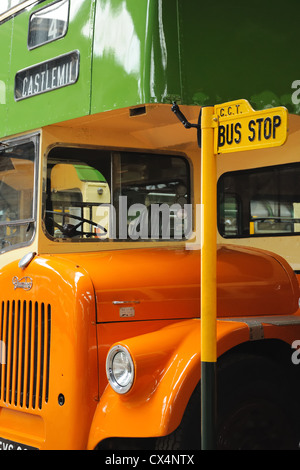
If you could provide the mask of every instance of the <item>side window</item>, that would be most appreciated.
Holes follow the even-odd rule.
[[[35,231],[35,203],[36,199],[35,176],[36,159],[38,146],[38,138],[33,136],[32,138],[18,139],[7,144],[0,152],[0,251],[7,251],[17,246],[24,246],[30,243],[33,238]]]
[[[299,163],[242,171],[232,172],[222,175],[218,183],[218,228],[221,235],[226,238],[238,238],[256,236],[278,236],[296,234],[300,234],[300,192],[299,188],[300,166]]]

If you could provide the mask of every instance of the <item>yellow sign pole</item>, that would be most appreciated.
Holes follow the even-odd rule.
[[[242,99],[213,106],[202,107],[201,114],[201,126],[189,123],[180,111],[178,106],[174,102],[172,110],[186,128],[194,127],[201,131],[201,195],[202,209],[201,232],[201,375],[201,445],[203,450],[212,450],[216,448],[216,424],[217,412],[216,408],[217,378],[216,372],[217,358],[217,284],[216,280],[217,268],[217,180],[216,161],[217,155],[226,153],[267,148],[283,145],[287,139],[288,119],[288,113],[286,108],[280,107],[258,111],[253,110],[247,100]]]
[[[201,119],[201,198],[202,206],[201,241],[202,246],[201,251],[201,441],[202,450],[211,450],[216,449],[216,426],[217,412],[216,408],[217,382],[216,366],[217,362],[217,284],[216,280],[217,262],[217,241],[216,237],[217,223],[217,182],[216,159],[218,154],[256,149],[268,148],[283,145],[287,137],[288,115],[286,108],[282,107],[272,108],[257,112],[253,110],[249,103],[244,99],[213,106],[203,107]]]
[[[214,152],[214,112],[214,107],[202,107],[201,126],[201,194],[202,210],[201,233],[201,347],[201,442],[202,450],[213,450],[216,446],[216,363],[217,359],[216,340],[216,315],[217,311],[216,276],[217,240],[216,236],[217,218],[217,206],[216,189],[217,185],[216,156]]]

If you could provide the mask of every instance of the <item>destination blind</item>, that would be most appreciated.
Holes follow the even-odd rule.
[[[77,82],[79,74],[79,51],[73,51],[73,52],[60,56],[50,60],[25,69],[18,72],[15,77],[15,100],[18,101],[51,91],[74,84]]]

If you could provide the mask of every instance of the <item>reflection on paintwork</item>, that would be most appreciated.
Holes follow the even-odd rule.
[[[6,104],[6,86],[4,81],[0,80],[0,105],[2,104]]]
[[[164,29],[162,10],[162,0],[159,0],[158,9],[158,42],[160,46],[159,55],[160,55],[159,60],[159,68],[161,67],[164,78],[165,78],[164,83],[164,90],[161,91],[162,98],[167,95],[167,82],[165,74],[167,67],[167,47]],[[151,53],[150,80],[150,84],[151,96],[154,97],[158,94],[155,89],[156,80],[155,79],[155,67],[158,60],[157,54],[154,54],[154,43],[152,44]]]
[[[132,18],[126,8],[126,2],[124,1],[115,9],[111,8],[110,2],[100,6],[98,16],[99,20],[95,32],[95,46],[94,53],[96,57],[113,56],[118,64],[129,74],[138,74],[140,69],[141,46],[140,41],[136,33]]]
[[[76,18],[80,10],[82,5],[84,2],[84,0],[73,0],[71,1],[70,16],[70,22],[74,21]]]
[[[69,21],[71,23],[79,20],[80,22],[80,12],[82,7],[85,0],[72,0],[70,4]],[[80,34],[78,29],[79,36],[81,36],[85,38],[86,39],[90,40],[92,32],[91,21],[89,17],[87,21],[81,28],[81,25],[78,25],[80,28]]]

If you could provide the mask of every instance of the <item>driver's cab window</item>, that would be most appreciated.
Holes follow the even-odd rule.
[[[69,241],[105,241],[114,240],[131,241],[158,239],[176,239],[185,237],[188,221],[181,215],[190,202],[189,166],[184,158],[177,156],[123,152],[100,151],[92,149],[54,148],[49,155],[47,165],[47,177],[44,218],[47,235],[54,239]]]

